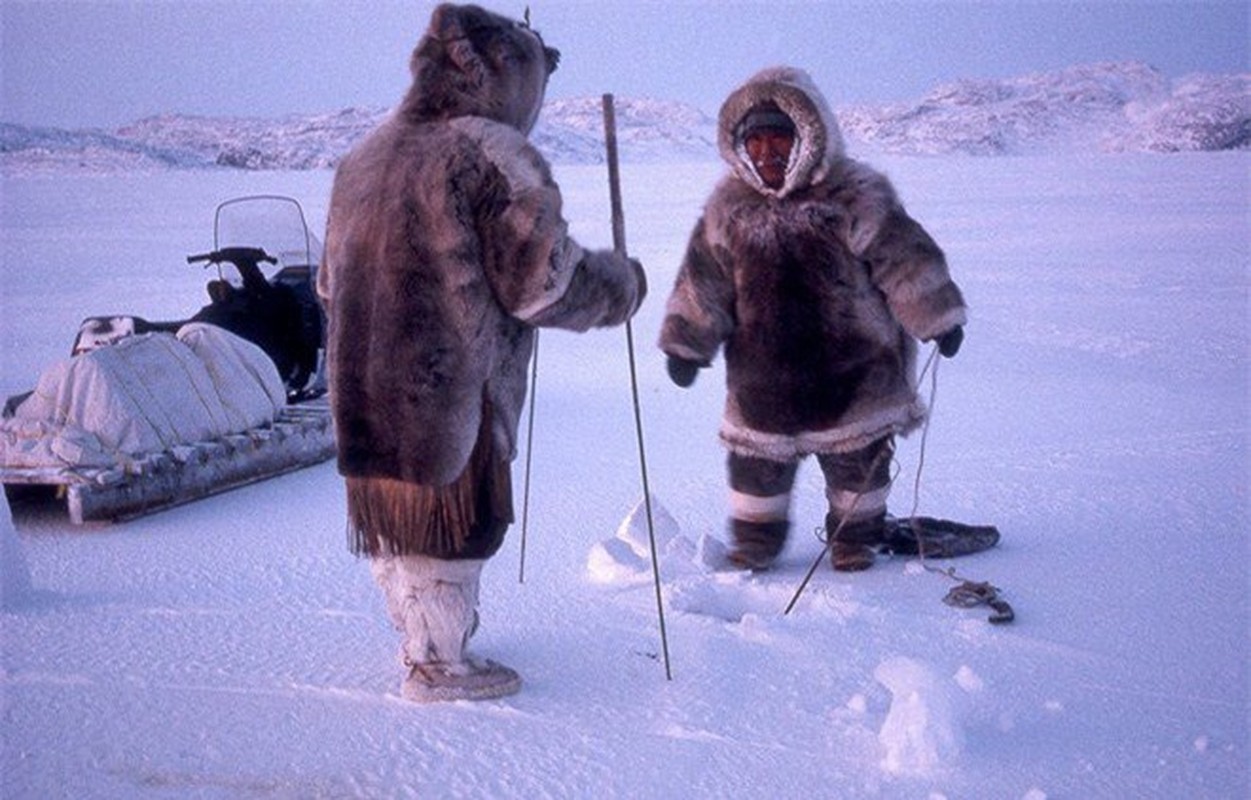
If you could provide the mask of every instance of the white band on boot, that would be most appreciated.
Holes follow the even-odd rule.
[[[889,485],[876,489],[872,489],[862,492],[842,490],[827,489],[827,499],[832,511],[841,516],[851,515],[851,519],[863,519],[877,516],[885,511],[891,487]]]
[[[754,522],[765,522],[778,521],[787,519],[790,501],[790,493],[784,493],[768,497],[753,495],[731,490],[729,503],[732,517],[740,520]]]

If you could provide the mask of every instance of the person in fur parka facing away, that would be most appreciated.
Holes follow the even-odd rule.
[[[906,213],[891,184],[880,173],[846,156],[840,130],[822,94],[803,70],[780,66],[761,71],[729,95],[718,115],[718,146],[731,171],[715,189],[695,227],[668,303],[659,342],[674,383],[686,388],[723,347],[728,391],[720,436],[729,451],[731,561],[745,569],[766,569],[781,551],[788,533],[790,496],[800,459],[814,454],[825,476],[829,509],[825,523],[835,570],[867,569],[886,534],[886,509],[894,437],[916,428],[925,413],[915,388],[916,341],[936,340],[943,356],[954,356],[962,342],[966,313],[961,293],[950,277],[943,253],[924,229]]]
[[[409,670],[401,688],[403,697],[418,701],[498,697],[518,690],[521,681],[513,669],[468,655],[466,643],[476,627],[479,581],[484,562],[498,551],[513,514],[510,471],[536,326],[581,330],[624,323],[637,310],[647,291],[641,265],[609,250],[587,251],[568,235],[560,194],[545,160],[527,140],[559,56],[529,26],[473,6],[437,6],[410,60],[414,83],[395,112],[346,156],[336,171],[327,222],[325,261],[317,283],[328,314],[328,369],[340,473],[345,477],[350,545],[368,558],[403,641],[402,656]]]

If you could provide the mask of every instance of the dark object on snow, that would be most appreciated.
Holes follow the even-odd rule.
[[[885,550],[902,555],[917,555],[923,558],[947,559],[984,551],[997,545],[1001,535],[996,527],[972,525],[928,517],[913,517],[902,519],[888,518]],[[961,608],[971,608],[981,605],[988,605],[993,612],[987,620],[993,624],[1007,624],[1015,619],[1014,609],[999,594],[999,589],[988,582],[979,582],[957,578],[953,570],[938,571],[959,582],[943,599],[946,604]]]
[[[3,407],[3,411],[0,418],[7,419],[15,415],[17,407],[33,394],[33,389],[7,398]]]
[[[259,346],[273,361],[287,389],[288,399],[294,401],[315,397],[324,392],[324,379],[319,370],[323,342],[324,314],[313,287],[316,271],[309,245],[302,258],[309,263],[298,263],[300,253],[286,253],[289,259],[293,254],[298,262],[282,266],[270,279],[262,271],[260,264],[279,265],[281,260],[260,247],[230,246],[187,257],[188,264],[229,265],[242,278],[240,287],[223,278],[211,279],[206,287],[210,302],[188,319],[153,321],[130,315],[86,317],[82,322],[70,354],[76,356],[134,335],[159,332],[175,333],[189,322],[200,322],[223,328]],[[218,207],[219,218],[223,207],[247,201],[284,201],[288,198],[254,197],[228,201]],[[299,226],[304,230],[301,211]]]
[[[971,608],[984,604],[989,606],[993,611],[988,621],[993,624],[1005,624],[1015,620],[1015,614],[1010,604],[1003,600],[999,594],[999,589],[988,582],[976,582],[965,580],[958,585],[952,588],[944,598],[944,602],[949,605],[961,608]]]
[[[999,542],[1000,534],[996,527],[965,524],[948,520],[925,517],[887,518],[884,548],[888,552],[900,555],[919,555],[927,558],[946,559],[972,554],[992,548]]]

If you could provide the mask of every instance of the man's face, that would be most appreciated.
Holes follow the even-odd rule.
[[[794,135],[786,130],[772,128],[761,128],[750,131],[744,138],[744,147],[764,185],[771,189],[780,189],[785,181],[786,170],[794,143]]]

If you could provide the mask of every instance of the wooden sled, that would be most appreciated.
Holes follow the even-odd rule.
[[[212,440],[176,446],[167,451],[145,455],[114,466],[99,468],[28,468],[0,467],[0,484],[19,486],[51,486],[66,503],[70,521],[77,526],[90,521],[120,521],[159,511],[326,461],[336,454],[329,405],[325,397],[285,406],[271,424]]]

